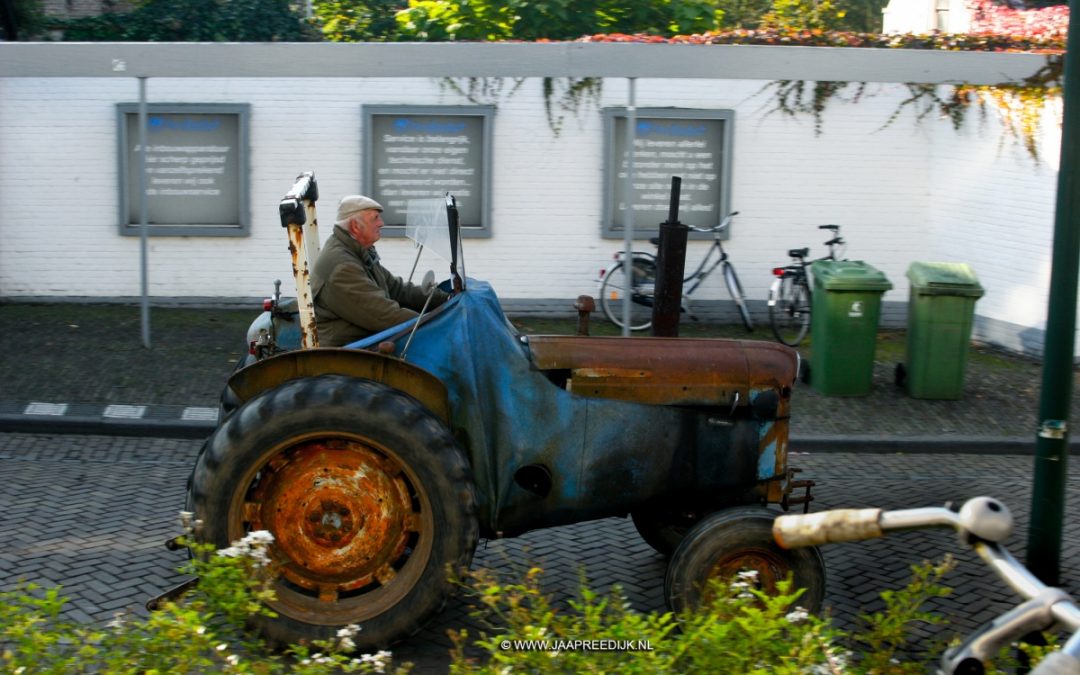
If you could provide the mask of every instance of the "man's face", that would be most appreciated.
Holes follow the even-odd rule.
[[[366,209],[350,219],[349,230],[352,237],[365,248],[372,246],[380,237],[380,233],[384,224],[381,211],[374,209]]]

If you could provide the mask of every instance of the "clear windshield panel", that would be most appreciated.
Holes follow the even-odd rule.
[[[428,199],[410,199],[407,203],[405,234],[410,239],[441,258],[448,263],[452,261],[452,252],[446,203],[445,198],[430,198]]]

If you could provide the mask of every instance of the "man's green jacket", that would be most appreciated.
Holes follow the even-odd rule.
[[[336,227],[318,257],[311,274],[311,282],[319,345],[326,347],[342,346],[371,335],[415,317],[423,307],[426,297],[419,287],[393,275],[381,265],[374,247],[365,249],[342,228]],[[443,292],[436,289],[430,308],[441,304],[449,297]]]

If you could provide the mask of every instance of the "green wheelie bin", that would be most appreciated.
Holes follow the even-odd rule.
[[[920,399],[956,400],[962,397],[964,376],[971,335],[975,301],[985,293],[973,270],[965,263],[915,262],[909,266],[906,275],[910,281],[905,362],[897,367],[897,383],[905,386],[910,396]]]
[[[883,272],[861,261],[816,261],[812,267],[813,280],[811,336],[810,385],[824,395],[847,396],[865,395],[870,392],[882,294],[893,287]]]

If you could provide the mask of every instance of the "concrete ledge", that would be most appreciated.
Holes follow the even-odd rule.
[[[994,437],[951,435],[929,436],[895,436],[887,437],[867,435],[791,435],[789,449],[793,452],[827,453],[834,452],[930,454],[937,453],[999,455],[1034,455],[1036,441],[1034,437]],[[1070,439],[1069,454],[1080,455],[1080,440]]]
[[[162,438],[197,439],[206,437],[216,428],[216,422],[193,420],[170,420],[150,419],[124,420],[104,419],[100,417],[76,416],[53,417],[16,414],[0,414],[0,432],[5,433],[62,434],[126,436]]]
[[[72,404],[68,410],[46,414],[25,412],[35,405],[68,405],[64,404],[33,404],[2,402],[0,406],[0,433],[81,434],[165,438],[198,439],[208,437],[217,426],[216,414],[211,418],[209,408],[186,408],[178,406],[145,406],[138,417],[127,415],[119,417],[109,411],[109,407],[86,404]],[[952,435],[922,436],[826,435],[796,435],[791,436],[790,451],[796,453],[824,453],[929,454],[1034,455],[1035,437],[995,437]],[[1080,439],[1070,441],[1070,454],[1080,455]],[[185,419],[192,410],[198,413],[198,419]]]

